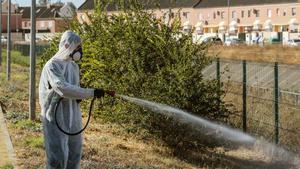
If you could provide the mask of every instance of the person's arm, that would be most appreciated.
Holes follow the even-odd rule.
[[[51,86],[57,94],[59,94],[61,97],[75,99],[83,99],[90,98],[94,97],[94,89],[86,88],[82,88],[76,85],[73,85],[67,82],[66,81],[60,70],[59,70],[53,63],[49,65],[46,70],[48,76],[48,80]]]

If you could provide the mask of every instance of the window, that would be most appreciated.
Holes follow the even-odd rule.
[[[296,14],[296,8],[292,8],[292,16],[295,16]]]
[[[286,16],[286,12],[287,13],[285,9],[283,12],[283,16]]]
[[[27,27],[27,22],[24,22],[24,27]]]
[[[41,21],[41,27],[45,27],[45,21]]]
[[[276,12],[277,16],[281,15],[280,14],[280,9],[278,8],[277,7]]]
[[[171,12],[170,15],[171,18],[174,18],[175,16],[174,12]]]
[[[248,17],[251,17],[251,10],[248,10]]]
[[[85,15],[81,15],[81,20],[84,21],[85,21]]]
[[[260,17],[260,10],[254,10],[256,17]]]
[[[272,11],[273,10],[269,9],[267,11],[267,15],[270,19],[272,16]]]
[[[188,16],[189,12],[183,12],[183,16],[187,19],[188,19]]]
[[[243,11],[241,11],[241,17],[244,18],[245,12]]]
[[[232,18],[235,19],[236,17],[236,11],[232,11]]]
[[[221,13],[221,19],[224,19],[225,12],[223,10]]]
[[[213,18],[216,19],[216,13],[214,11],[213,16]]]
[[[48,23],[48,27],[51,28],[52,26],[52,21],[49,21]]]

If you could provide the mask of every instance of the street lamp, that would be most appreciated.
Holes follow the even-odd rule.
[[[227,26],[227,33],[229,37],[229,26],[230,22],[229,24],[230,20],[230,0],[227,0],[227,5],[228,13]]]

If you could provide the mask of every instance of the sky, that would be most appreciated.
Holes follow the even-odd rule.
[[[11,0],[11,2],[15,4],[16,3],[17,3],[21,6],[31,6],[31,0]],[[61,2],[73,2],[73,4],[77,7],[78,7],[86,0],[61,0]],[[53,3],[57,1],[58,0],[51,0],[51,3]],[[39,0],[36,0],[36,2],[37,4]]]

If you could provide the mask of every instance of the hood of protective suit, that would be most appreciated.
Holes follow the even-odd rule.
[[[70,55],[81,43],[81,38],[75,33],[71,31],[67,31],[65,32],[64,32],[61,38],[59,46],[59,50],[52,58],[52,59],[63,60],[69,60],[71,61]]]

